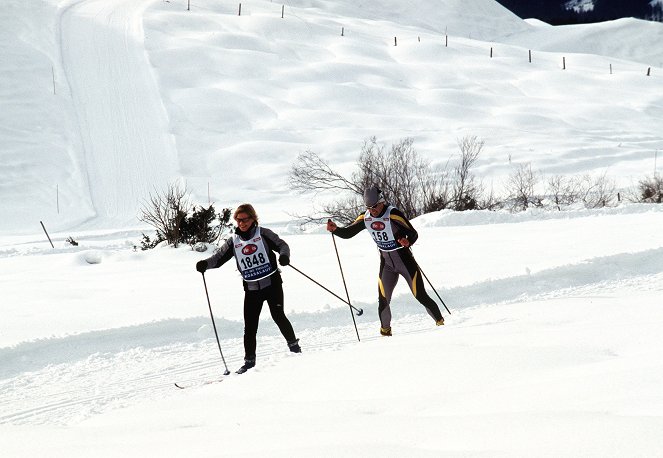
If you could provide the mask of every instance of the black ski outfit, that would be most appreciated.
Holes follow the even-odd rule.
[[[423,305],[430,316],[440,325],[444,323],[440,309],[434,300],[426,293],[421,272],[410,249],[401,246],[394,241],[405,237],[411,246],[417,241],[418,234],[409,221],[401,211],[385,202],[382,212],[376,217],[372,217],[368,211],[364,214],[359,215],[355,221],[346,227],[337,227],[332,233],[343,239],[349,239],[366,229],[371,232],[380,252],[380,263],[378,283],[378,312],[381,324],[381,335],[391,335],[391,320],[392,316],[390,308],[391,297],[400,275],[406,280],[415,298]],[[377,228],[383,228],[389,223],[393,237],[380,237],[381,232],[370,229],[373,224],[378,224]],[[391,239],[391,245],[385,242]],[[375,222],[366,223],[368,219]]]
[[[267,301],[271,316],[286,340],[290,350],[297,353],[301,352],[293,327],[284,312],[284,296],[280,271],[277,266],[277,261],[275,253],[279,253],[279,263],[286,266],[289,262],[290,250],[288,245],[275,233],[269,229],[253,223],[249,229],[244,232],[237,228],[234,236],[227,239],[214,255],[202,261],[207,264],[206,268],[218,268],[235,257],[238,268],[243,276],[243,285],[245,293],[243,314],[245,323],[244,337],[245,360],[249,368],[255,366],[256,350],[256,338],[259,322],[259,318],[264,302]],[[256,258],[266,253],[267,259],[262,259],[262,267],[248,266],[254,268],[252,272],[257,272],[255,279],[248,279],[244,272],[248,269],[246,264],[251,263],[250,258],[237,259],[237,248],[243,246],[242,242],[248,244],[249,248],[246,252]],[[264,251],[254,247],[260,243],[265,247]]]

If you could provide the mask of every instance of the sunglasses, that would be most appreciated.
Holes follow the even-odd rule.
[[[244,218],[237,218],[234,220],[238,223],[245,223],[249,222],[252,218],[251,217],[248,217]]]
[[[382,203],[380,202],[376,203],[375,205],[371,206],[367,206],[367,209],[377,209],[377,207]]]

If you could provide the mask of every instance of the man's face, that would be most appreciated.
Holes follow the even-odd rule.
[[[377,216],[383,211],[385,204],[381,202],[371,207],[368,207],[369,212],[373,218]]]

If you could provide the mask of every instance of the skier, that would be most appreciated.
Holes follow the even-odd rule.
[[[353,237],[364,229],[368,230],[380,252],[380,263],[378,283],[378,312],[381,324],[380,334],[384,336],[392,336],[390,306],[391,296],[400,275],[406,280],[414,296],[426,309],[428,313],[435,321],[438,326],[443,325],[444,320],[437,304],[428,295],[425,290],[421,273],[409,247],[416,242],[419,235],[401,211],[387,202],[382,194],[381,190],[374,186],[366,189],[364,193],[364,202],[368,210],[359,216],[352,224],[343,228],[339,227],[330,219],[327,223],[327,230],[344,239]]]
[[[290,249],[286,242],[268,228],[259,226],[257,213],[251,204],[242,204],[234,211],[234,218],[238,226],[233,236],[228,238],[212,257],[197,262],[196,269],[203,274],[208,268],[218,268],[234,257],[239,271],[242,275],[245,294],[244,301],[244,345],[245,353],[244,364],[236,372],[241,374],[254,367],[256,362],[256,338],[260,315],[264,301],[267,301],[272,318],[279,328],[286,341],[290,352],[301,353],[301,348],[292,326],[284,312],[284,296],[280,271],[277,265],[275,251],[279,254],[278,262],[282,267],[289,264]]]

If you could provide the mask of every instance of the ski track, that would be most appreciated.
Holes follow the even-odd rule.
[[[154,0],[83,0],[72,4],[63,11],[60,20],[60,44],[63,68],[71,92],[82,140],[89,192],[97,215],[102,217],[134,219],[137,212],[136,204],[149,196],[150,191],[161,187],[175,176],[177,156],[173,140],[169,133],[167,114],[159,95],[156,82],[145,52],[142,12]]]
[[[0,373],[0,424],[28,425],[41,424],[68,425],[108,410],[177,394],[174,382],[195,383],[219,378],[225,370],[208,319],[202,317],[186,320],[169,320],[137,326],[19,344],[14,347],[0,349],[0,360],[7,362]],[[579,297],[589,299],[632,287],[641,290],[660,283],[663,276],[663,248],[643,252],[596,258],[580,264],[555,268],[529,275],[502,279],[439,291],[452,311],[445,328],[436,329],[416,301],[408,295],[397,296],[392,303],[394,315],[393,325],[395,336],[423,332],[443,332],[450,328],[461,329],[473,315],[473,307],[565,297]],[[290,316],[305,353],[335,350],[358,344],[346,307],[318,313],[298,313]],[[290,354],[275,325],[266,316],[260,324],[256,371],[268,370],[284,358],[300,356]],[[219,319],[218,328],[225,359],[231,372],[240,367],[243,358],[242,323]],[[361,341],[377,339],[378,322],[373,304],[355,304],[365,309],[364,318],[356,319]]]

